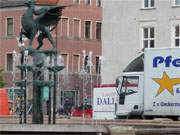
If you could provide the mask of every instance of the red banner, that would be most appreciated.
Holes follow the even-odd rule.
[[[8,97],[7,90],[2,88],[0,90],[0,116],[3,115],[9,115],[9,110],[8,101]]]

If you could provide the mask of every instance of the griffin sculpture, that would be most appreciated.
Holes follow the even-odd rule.
[[[37,48],[35,49],[40,49],[43,45],[43,40],[44,38],[48,38],[54,50],[55,48],[55,42],[54,42],[50,32],[51,31],[55,28],[58,23],[59,20],[62,13],[62,10],[67,6],[50,6],[41,8],[36,10],[35,7],[35,1],[33,0],[27,0],[25,3],[25,4],[28,8],[24,14],[23,14],[21,22],[22,26],[22,29],[21,29],[19,42],[22,43],[22,36],[25,35],[29,40],[29,47],[33,48],[32,47],[32,43],[38,31],[39,31],[39,34],[37,38],[39,44]],[[50,30],[50,26],[55,26],[51,29]],[[35,16],[37,17],[34,17]]]

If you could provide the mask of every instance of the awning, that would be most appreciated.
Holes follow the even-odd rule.
[[[125,70],[122,71],[125,72],[143,72],[144,70],[144,53],[141,54],[137,57],[131,62],[129,63],[125,69]]]

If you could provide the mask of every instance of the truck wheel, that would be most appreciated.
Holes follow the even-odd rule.
[[[141,115],[141,119],[145,119],[145,116],[143,115]]]
[[[155,117],[152,116],[144,116],[144,119],[151,120]]]
[[[127,116],[116,116],[116,119],[127,119]]]
[[[179,119],[179,117],[177,116],[172,116],[168,118],[172,119],[174,121],[178,121]]]

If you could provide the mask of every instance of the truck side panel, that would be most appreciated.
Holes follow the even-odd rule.
[[[180,116],[180,48],[168,48],[164,49],[149,49],[145,50],[145,77],[144,87],[145,85],[144,92],[144,115],[148,115],[175,116]]]

